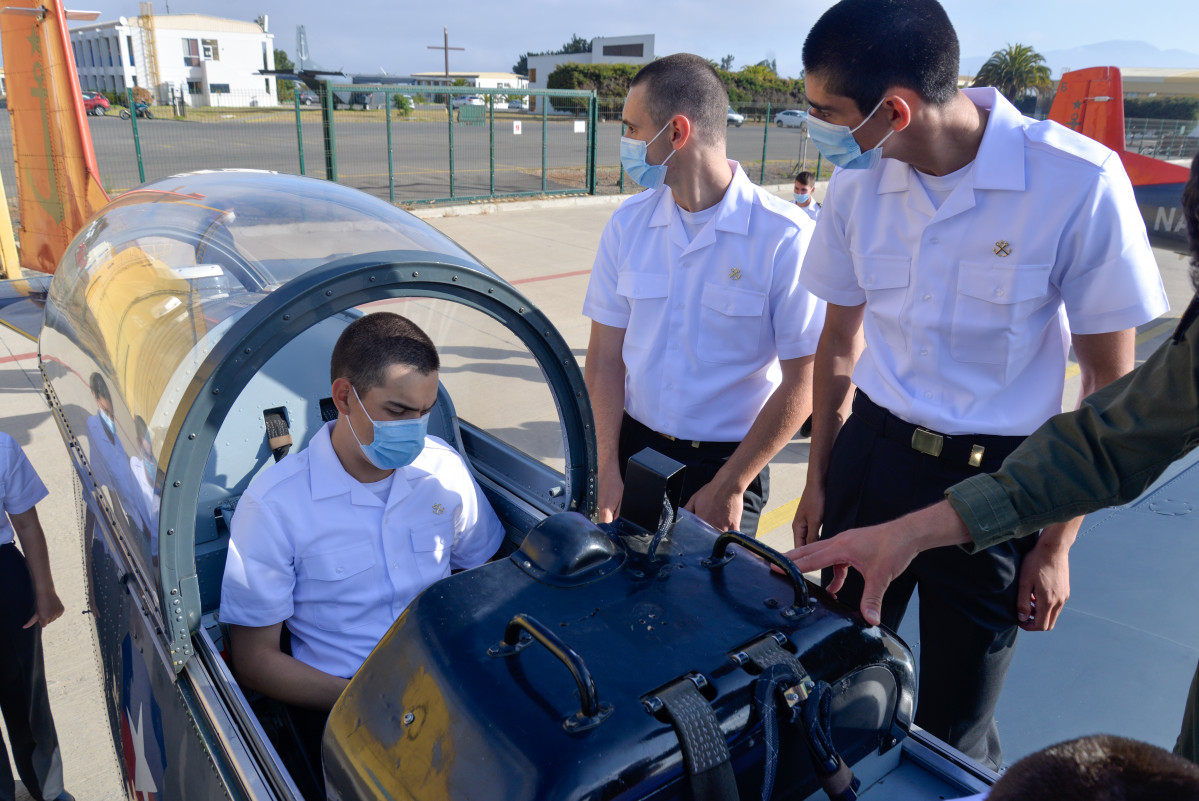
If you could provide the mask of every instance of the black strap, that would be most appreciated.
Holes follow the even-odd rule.
[[[695,801],[738,801],[739,797],[727,744],[713,710],[691,679],[685,678],[670,685],[656,695],[664,705],[665,711],[678,736]]]
[[[860,783],[835,749],[831,729],[831,688],[823,681],[813,682],[797,657],[782,647],[772,635],[757,641],[744,649],[749,661],[762,671],[755,685],[755,703],[762,722],[766,756],[764,766],[763,801],[770,801],[776,776],[778,755],[778,719],[797,725],[810,754],[820,783],[831,801],[855,801]],[[776,704],[776,697],[784,701],[781,707]]]

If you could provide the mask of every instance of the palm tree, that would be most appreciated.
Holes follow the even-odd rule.
[[[1009,45],[1004,49],[993,52],[989,59],[983,64],[971,86],[989,86],[997,88],[1008,100],[1015,104],[1031,90],[1035,90],[1039,94],[1051,89],[1050,69],[1044,62],[1044,57],[1028,46],[1019,44]]]

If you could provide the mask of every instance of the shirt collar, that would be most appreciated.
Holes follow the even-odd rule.
[[[308,447],[308,462],[310,489],[313,500],[323,500],[349,493],[351,504],[365,506],[386,506],[369,488],[358,481],[345,470],[332,445],[331,433],[337,421],[330,421],[313,438]],[[397,470],[392,473],[391,499],[407,494],[408,488],[407,481],[403,479],[402,470]]]
[[[978,189],[990,189],[1023,191],[1025,187],[1024,142],[1023,117],[1013,105],[995,89],[987,87],[964,89],[963,93],[977,106],[990,111],[983,138],[975,158],[972,172],[973,188]],[[878,194],[908,191],[911,168],[907,163],[894,159],[882,159],[883,172],[878,185]]]
[[[733,172],[732,180],[719,204],[714,223],[714,229],[744,235],[749,232],[750,212],[754,195],[752,184],[738,162],[731,160],[727,161]],[[665,186],[655,191],[661,192],[648,227],[661,227],[670,225],[679,217],[671,188]]]

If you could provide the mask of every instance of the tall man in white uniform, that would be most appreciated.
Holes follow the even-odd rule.
[[[230,626],[233,666],[240,684],[299,709],[317,710],[314,725],[299,725],[307,749],[319,759],[319,737],[326,715],[356,670],[417,593],[454,570],[486,563],[502,543],[504,529],[457,452],[440,439],[426,435],[428,416],[438,394],[439,359],[434,345],[416,325],[398,314],[371,313],[349,324],[337,341],[331,359],[332,397],[340,416],[317,433],[304,451],[290,455],[257,476],[240,500],[232,522],[219,617]],[[280,638],[284,624],[290,634],[291,655],[281,651]]]
[[[622,113],[628,135],[622,141],[622,164],[633,179],[648,189],[620,205],[603,233],[582,311],[593,320],[585,373],[595,415],[599,463],[599,512],[603,522],[618,516],[626,459],[648,446],[685,464],[684,506],[720,530],[736,529],[753,535],[768,495],[768,462],[793,436],[810,409],[812,360],[823,319],[823,304],[798,285],[798,273],[814,224],[796,207],[752,185],[738,164],[725,158],[727,92],[709,62],[697,56],[677,53],[646,66],[635,76]]]
[[[1068,348],[1074,347],[1085,396],[1133,368],[1135,327],[1167,311],[1166,299],[1129,181],[1117,154],[1057,124],[1023,118],[995,89],[957,90],[958,42],[950,21],[936,0],[844,0],[823,14],[803,44],[810,134],[825,157],[837,165],[803,270],[803,285],[828,302],[827,320],[816,357],[813,437],[807,482],[794,522],[796,544],[894,518],[940,499],[947,487],[975,473],[993,471],[1016,445],[1061,407]],[[993,713],[1020,629],[1048,630],[1069,594],[1068,551],[1079,528],[1077,520],[972,556],[951,547],[918,556],[885,598],[882,621],[895,629],[918,582],[920,587],[921,675],[916,723],[995,769],[1002,759]],[[855,609],[863,587],[853,572],[838,596]],[[853,344],[864,328],[865,351]]]

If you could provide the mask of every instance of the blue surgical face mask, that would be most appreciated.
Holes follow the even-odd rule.
[[[116,429],[114,420],[103,410],[99,410],[98,413],[101,424],[107,433],[109,437],[115,439],[115,433]]]
[[[851,129],[847,126],[834,124],[815,117],[809,112],[806,118],[809,135],[822,155],[836,166],[845,169],[869,169],[875,166],[881,157],[881,145],[895,132],[893,127],[875,147],[863,153],[853,134],[870,120],[884,102],[884,97],[857,127]]]
[[[376,467],[383,470],[399,469],[412,463],[424,448],[429,416],[428,412],[417,419],[390,421],[374,421],[367,412],[355,388],[352,387],[354,395],[368,420],[373,424],[373,441],[364,446],[351,425],[350,428],[364,455]]]
[[[663,183],[667,170],[667,163],[676,151],[672,151],[661,164],[651,165],[646,162],[647,147],[654,141],[671,125],[669,121],[649,142],[622,136],[620,149],[622,166],[631,179],[640,185],[648,189],[655,189]]]
[[[793,196],[796,203],[801,204],[807,203],[811,196],[809,193],[802,194],[793,192]]]

